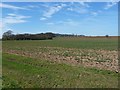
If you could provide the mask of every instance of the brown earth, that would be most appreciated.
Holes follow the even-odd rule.
[[[21,50],[4,50],[4,52],[12,54],[20,55],[33,58],[42,59],[48,60],[60,63],[64,63],[76,66],[76,65],[78,66],[93,67],[101,69],[109,70],[118,72],[118,51],[102,50],[85,49],[78,49],[66,48],[50,47],[41,47],[37,48],[33,50],[23,50],[25,51]]]

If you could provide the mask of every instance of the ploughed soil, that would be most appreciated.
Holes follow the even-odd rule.
[[[40,47],[38,48],[34,48],[34,49],[32,48],[28,50],[29,49],[23,49],[19,50],[15,49],[14,50],[12,49],[10,50],[6,49],[8,50],[3,49],[4,52],[7,53],[19,55],[33,58],[49,60],[55,62],[68,64],[76,66],[94,67],[96,68],[108,70],[114,71],[118,72],[118,51],[114,50],[110,51],[112,50],[102,50],[86,49],[82,49],[68,48],[52,47]]]

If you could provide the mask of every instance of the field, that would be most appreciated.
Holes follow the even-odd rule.
[[[117,88],[118,86],[118,51],[117,53],[118,45],[118,41],[116,37],[108,37],[110,38],[102,37],[93,37],[89,38],[79,37],[57,37],[59,38],[55,38],[52,40],[34,40],[8,41],[4,41],[2,42],[3,46],[3,55],[2,59],[3,67],[3,88],[11,88],[9,87],[16,88],[66,88]]]

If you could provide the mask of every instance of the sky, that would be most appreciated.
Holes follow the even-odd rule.
[[[92,36],[118,35],[118,4],[114,2],[5,2],[4,3],[0,3],[0,9],[2,12],[2,19],[0,19],[0,31],[3,31],[0,33],[0,37],[2,37],[2,33],[8,31],[8,30],[12,30],[15,34],[22,33],[42,33],[49,32],[65,34],[72,34]]]

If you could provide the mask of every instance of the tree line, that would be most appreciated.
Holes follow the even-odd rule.
[[[24,34],[13,34],[13,31],[9,30],[9,31],[3,33],[2,38],[2,40],[42,40],[53,39],[55,37],[71,37],[82,36],[82,37],[86,35],[81,35],[67,34],[57,34],[50,32],[45,33],[31,34],[26,33]]]
[[[24,34],[12,34],[14,33],[10,30],[8,31],[3,33],[2,38],[2,40],[44,40],[53,39],[55,37],[88,37],[84,35],[80,35],[68,34],[57,34],[50,32],[45,33],[31,34],[26,33]],[[104,36],[108,38],[110,36],[106,35]]]
[[[14,33],[10,30],[8,31],[3,33],[2,40],[41,40],[54,39],[52,38],[56,36],[54,34],[50,32],[46,33],[32,34],[12,34]]]

